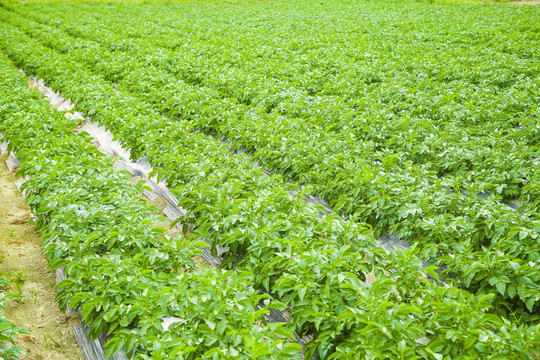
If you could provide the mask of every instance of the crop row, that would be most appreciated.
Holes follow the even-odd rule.
[[[265,325],[263,314],[268,310],[256,310],[255,306],[268,297],[260,295],[250,284],[250,274],[197,267],[191,257],[199,252],[197,244],[177,237],[165,237],[165,229],[153,226],[155,209],[136,196],[144,185],[133,185],[127,173],[114,170],[111,160],[102,157],[85,136],[73,134],[77,123],[52,110],[37,92],[28,88],[26,79],[1,55],[0,73],[3,78],[0,90],[0,128],[9,142],[9,151],[16,151],[23,161],[17,175],[30,178],[21,188],[26,191],[27,201],[38,217],[36,224],[42,235],[45,255],[53,270],[63,266],[67,278],[60,283],[57,299],[64,311],[67,305],[82,310],[82,318],[91,329],[90,334],[96,336],[103,332],[115,334],[108,344],[107,356],[125,347],[128,353],[137,350],[136,359],[162,359],[174,357],[178,359],[211,358],[244,359],[292,359],[299,350],[298,345],[284,342],[294,335],[280,323]],[[165,316],[173,316],[180,320],[165,330],[161,324]]]
[[[539,157],[534,145],[538,130],[530,118],[522,114],[512,122],[499,120],[473,120],[479,124],[453,128],[459,122],[454,119],[413,118],[401,115],[395,119],[362,119],[366,109],[355,110],[335,99],[309,99],[296,106],[304,110],[314,108],[312,112],[298,119],[279,112],[269,112],[261,106],[247,106],[236,98],[230,99],[218,90],[224,86],[233,87],[238,91],[244,89],[225,73],[231,68],[212,58],[198,59],[200,54],[191,55],[189,49],[171,49],[155,46],[153,42],[163,43],[153,38],[157,25],[131,26],[123,21],[111,27],[106,19],[95,19],[95,14],[88,14],[87,24],[75,24],[55,14],[48,21],[58,27],[64,19],[63,27],[72,35],[106,42],[107,51],[127,52],[110,72],[109,78],[116,81],[126,76],[121,73],[133,68],[137,61],[163,69],[162,74],[170,74],[174,79],[176,100],[182,100],[181,109],[185,116],[199,116],[203,119],[216,118],[217,124],[207,124],[208,120],[198,126],[209,126],[209,130],[232,139],[240,146],[254,152],[255,157],[270,167],[287,172],[292,166],[280,167],[277,159],[267,160],[269,150],[274,157],[284,155],[279,149],[297,146],[308,155],[312,153],[298,145],[309,140],[318,142],[320,151],[312,154],[353,153],[376,162],[389,155],[404,163],[421,164],[426,177],[457,176],[468,181],[472,179],[483,183],[483,187],[507,197],[522,196],[522,188],[534,174],[530,167],[532,158]],[[307,160],[297,159],[291,175],[305,182],[310,182],[309,176],[301,174],[314,167],[309,156]],[[146,74],[148,81],[146,92],[151,96],[156,87],[166,85],[169,76]],[[252,124],[226,126],[223,119],[227,117],[247,117],[258,119]],[[217,53],[216,49],[205,51],[209,44],[184,40],[199,53]],[[195,86],[185,97],[180,98],[178,90],[178,79]],[[262,66],[245,68],[251,78],[261,81],[265,75],[257,72]],[[242,52],[231,57],[240,57],[248,64],[265,62],[269,59],[255,61]],[[316,134],[316,139],[306,139],[304,134],[309,131]],[[259,84],[259,89],[277,89],[270,84]],[[469,86],[480,94],[487,87],[484,83],[481,88]],[[167,38],[171,41],[179,42],[174,32]],[[202,77],[202,83],[190,78],[190,74]],[[528,87],[523,96],[530,96],[534,88]],[[142,40],[137,38],[143,28],[146,35]],[[532,123],[517,126],[516,122],[526,120]],[[536,198],[534,191],[529,195],[526,190],[525,204],[531,195]],[[173,106],[170,101],[158,100],[161,104]],[[333,105],[332,109],[324,109],[327,102]],[[527,72],[521,65],[515,71]],[[246,87],[245,92],[251,94],[254,90]],[[281,139],[271,135],[284,133]],[[309,54],[313,57],[321,58],[320,54]],[[134,63],[132,54],[139,54]],[[200,67],[193,68],[194,60]],[[451,97],[448,101],[460,103]],[[199,60],[189,59],[190,55],[194,56]],[[223,68],[214,69],[216,63]],[[221,51],[226,52],[231,44]],[[297,121],[292,127],[287,124]],[[273,95],[265,93],[268,99]],[[88,61],[96,61],[91,56]]]
[[[508,197],[518,197],[532,175],[530,158],[539,156],[535,145],[539,133],[534,118],[535,106],[534,62],[530,61],[535,52],[517,55],[491,43],[493,34],[457,45],[448,39],[449,33],[463,21],[447,8],[448,22],[436,25],[442,32],[428,39],[438,47],[430,47],[413,37],[426,36],[435,19],[427,10],[419,17],[420,29],[409,29],[407,22],[389,33],[375,29],[365,35],[354,33],[340,36],[339,42],[328,32],[314,40],[313,33],[289,31],[288,36],[268,36],[268,31],[244,31],[254,21],[261,21],[257,16],[251,16],[226,36],[218,35],[229,22],[214,18],[215,9],[207,10],[200,26],[194,32],[190,15],[180,19],[159,12],[139,26],[132,20],[136,18],[129,10],[117,9],[109,14],[75,8],[64,15],[45,13],[45,19],[56,26],[63,26],[71,35],[91,38],[100,41],[114,39],[107,45],[109,50],[139,54],[143,62],[168,70],[176,79],[196,86],[197,92],[190,100],[236,110],[235,116],[248,109],[256,112],[252,115],[269,124],[302,119],[298,132],[323,129],[335,136],[352,134],[359,141],[365,142],[363,150],[367,152],[387,151],[402,160],[424,165],[428,171],[439,176],[454,175],[487,183],[493,191]],[[521,17],[511,30],[497,26],[496,30],[505,34],[497,40],[512,50],[520,47],[516,39],[528,17]],[[379,74],[381,79],[349,93],[362,76],[359,63]],[[483,9],[488,19],[523,15],[518,11]],[[377,61],[350,57],[356,48],[368,48]],[[114,70],[118,72],[133,66],[128,55]],[[406,40],[398,44],[390,37],[406,31]],[[308,91],[319,81],[324,81],[326,91]],[[271,25],[285,26],[288,22],[271,19]],[[343,20],[328,30],[339,31],[344,25]],[[288,44],[293,33],[296,40],[293,51]],[[275,133],[275,126],[258,132]],[[528,42],[533,49],[536,39],[528,38]],[[77,23],[72,22],[75,11],[80,19]],[[391,52],[385,50],[388,45],[396,48]],[[249,144],[260,149],[265,144]],[[385,8],[384,18],[392,17]],[[300,20],[311,20],[309,14]],[[231,129],[219,129],[226,134]],[[121,74],[111,73],[113,79]],[[205,22],[212,18],[212,26]],[[466,39],[469,33],[459,35]],[[380,14],[371,15],[377,20]],[[288,75],[280,74],[283,68]]]
[[[417,270],[420,261],[412,254],[386,256],[386,268],[380,264],[381,252],[369,249],[367,229],[332,215],[320,218],[318,209],[312,209],[285,191],[278,176],[267,177],[243,157],[230,154],[224,145],[160,116],[139,99],[121,90],[115,91],[112,85],[66,56],[42,47],[19,32],[3,26],[1,48],[27,71],[38,74],[54,87],[73,100],[77,107],[111,129],[126,147],[140,148],[142,144],[158,174],[165,174],[183,206],[191,212],[196,231],[189,237],[194,240],[210,237],[216,245],[228,245],[230,260],[237,250],[244,255],[239,265],[253,271],[256,284],[268,289],[293,309],[293,326],[302,333],[311,329],[315,338],[307,349],[318,352],[322,357],[351,358],[351,354],[374,352],[390,358],[399,358],[399,354],[419,354],[426,358],[437,358],[436,352],[482,354],[500,344],[517,341],[523,343],[523,332],[535,340],[537,330],[533,328],[517,330],[516,326],[488,313],[490,295],[478,297],[450,286],[438,286],[422,278],[426,275]],[[503,338],[502,342],[490,341],[487,348],[483,343],[493,336],[500,336],[487,329],[498,326],[515,328],[513,337]],[[381,278],[368,289],[360,282],[373,266]],[[425,335],[431,340],[427,346],[416,341]],[[395,271],[388,278],[380,273],[383,269]],[[471,316],[483,318],[481,322],[470,322]],[[456,326],[460,327],[459,335],[453,332]],[[529,347],[526,343],[520,352]]]
[[[500,198],[495,196],[485,199],[476,198],[475,194],[484,190],[486,184],[481,182],[469,183],[459,178],[437,180],[428,176],[424,167],[411,164],[403,165],[388,153],[379,166],[370,164],[374,157],[357,151],[349,152],[352,146],[364,146],[356,139],[335,138],[332,133],[323,139],[321,132],[313,131],[310,139],[289,124],[288,132],[282,128],[272,130],[276,135],[269,139],[257,129],[265,131],[272,126],[246,115],[242,107],[236,121],[229,108],[199,101],[196,88],[178,82],[165,71],[146,66],[140,55],[133,55],[122,52],[106,52],[118,45],[115,37],[105,32],[96,31],[87,37],[97,36],[108,46],[70,37],[58,30],[32,23],[32,27],[26,26],[29,20],[21,20],[17,24],[46,44],[103,73],[106,78],[122,80],[117,86],[133,93],[144,93],[158,111],[165,111],[184,129],[200,129],[208,131],[221,131],[225,128],[241,127],[242,132],[227,132],[227,138],[236,147],[246,144],[242,134],[249,134],[249,141],[275,141],[276,151],[259,152],[254,158],[263,163],[287,167],[289,171],[312,185],[338,208],[342,207],[357,219],[376,224],[379,229],[385,229],[384,224],[392,224],[391,229],[406,237],[421,242],[424,256],[445,255],[442,261],[457,278],[453,281],[480,294],[488,292],[496,293],[512,305],[534,311],[540,302],[537,248],[538,244],[538,216],[533,212],[524,217],[499,202]],[[292,133],[304,137],[297,141],[298,148],[288,147],[281,139],[290,137]],[[299,159],[304,159],[319,152],[321,156],[311,157],[312,167],[294,167]],[[348,149],[336,152],[335,156],[325,147],[332,142]],[[320,190],[322,186],[338,193],[333,197]],[[136,155],[145,154],[134,146]],[[286,153],[291,157],[290,161],[281,157]],[[468,195],[460,194],[464,186]],[[232,116],[225,121],[223,116]]]
[[[164,127],[173,137],[160,136],[154,139],[144,135],[145,128],[135,127],[125,120],[140,118],[142,105],[126,101],[125,94],[116,94],[108,84],[96,82],[96,76],[90,74],[83,78],[81,67],[55,81],[51,79],[53,86],[61,81],[70,85],[62,88],[87,113],[94,114],[101,122],[108,120],[107,124],[117,135],[128,134],[131,139],[153,140],[159,148],[149,157],[155,168],[158,159],[165,154],[170,157],[169,169],[185,179],[186,185],[179,197],[182,205],[189,209],[196,208],[198,230],[192,237],[212,237],[215,243],[219,230],[221,245],[235,246],[233,241],[251,249],[243,260],[244,267],[250,265],[249,260],[258,267],[256,280],[269,289],[283,269],[288,271],[280,277],[284,283],[281,289],[289,296],[289,304],[299,297],[305,312],[313,313],[313,306],[333,307],[332,302],[343,303],[343,295],[339,294],[342,277],[348,277],[341,270],[352,269],[351,281],[364,276],[363,269],[370,270],[363,262],[363,253],[346,247],[336,250],[328,246],[329,242],[357,241],[365,237],[365,229],[352,226],[344,227],[336,217],[319,218],[317,209],[308,208],[284,190],[279,191],[277,177],[267,177],[240,156],[230,157],[226,148],[218,142],[212,141],[203,136],[167,129],[165,119],[159,117],[151,118],[152,112],[143,118],[148,129]],[[42,64],[41,73],[62,71],[62,66],[71,64],[64,58],[54,58],[52,51],[32,58],[24,57],[28,61],[38,60]],[[326,286],[331,293],[321,294],[325,301],[318,305],[314,304],[313,298],[320,288]],[[304,317],[300,311],[294,316],[299,321],[320,324],[320,316]],[[306,283],[296,283],[297,276],[312,280]],[[277,206],[287,206],[286,213],[276,211]],[[258,185],[262,190],[247,192],[247,190]],[[102,99],[110,103],[96,102],[96,94]],[[212,235],[207,231],[211,227],[218,230]],[[213,162],[200,156],[214,156]],[[23,44],[19,38],[16,48],[20,49]],[[315,267],[321,269],[320,273],[313,273]],[[245,171],[248,176],[238,179]],[[318,258],[311,257],[313,252]],[[184,161],[178,164],[180,157]],[[251,224],[251,228],[242,228]],[[323,271],[327,267],[332,271]],[[233,175],[232,179],[224,178]]]

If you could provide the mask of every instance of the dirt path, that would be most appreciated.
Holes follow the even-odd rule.
[[[63,314],[54,301],[56,295],[54,274],[47,268],[46,261],[41,254],[41,238],[29,216],[29,208],[15,185],[15,179],[5,164],[6,155],[0,155],[0,270],[5,278],[12,281],[12,288],[6,291],[17,293],[21,295],[21,300],[6,303],[5,317],[18,326],[22,326],[28,329],[32,335],[19,337],[17,342],[27,353],[19,359],[67,360],[84,360],[72,330],[72,324],[79,321],[77,317]],[[17,281],[20,285],[18,290]]]

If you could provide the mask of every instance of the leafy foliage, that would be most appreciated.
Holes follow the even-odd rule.
[[[126,186],[125,174],[113,172],[81,138],[71,135],[72,124],[57,116],[47,121],[28,119],[35,106],[3,104],[3,130],[25,162],[20,174],[31,175],[29,203],[38,211],[51,267],[65,266],[70,279],[61,284],[60,305],[77,304],[96,335],[102,331],[113,332],[108,354],[123,348],[141,358],[294,358],[298,348],[288,343],[293,331],[314,336],[305,350],[322,358],[425,358],[533,357],[538,350],[539,325],[521,325],[517,319],[532,323],[538,319],[538,228],[535,159],[538,155],[533,60],[537,55],[535,46],[524,46],[515,37],[523,31],[528,45],[537,41],[527,24],[539,14],[478,7],[465,14],[456,7],[427,7],[421,4],[362,4],[356,8],[344,2],[313,4],[262,4],[258,7],[192,6],[158,8],[74,7],[59,15],[47,7],[35,7],[21,18],[21,7],[0,8],[0,49],[27,72],[37,74],[75,103],[78,109],[113,132],[135,159],[147,155],[156,175],[171,186],[187,214],[180,220],[192,230],[187,239],[168,239],[151,226],[151,209],[133,199],[137,191]],[[223,267],[237,271],[200,270],[189,261],[200,241],[209,239],[214,253],[223,248]],[[419,243],[407,252],[388,253],[373,246],[372,227],[376,235],[390,231]],[[274,298],[265,305],[289,309],[291,323],[266,325],[258,302]],[[439,278],[433,267],[422,269],[421,259],[440,258],[447,284],[439,286],[427,278]],[[305,191],[321,195],[333,206],[334,212],[304,204]],[[44,149],[26,149],[28,139],[39,135]],[[170,315],[181,319],[165,331],[159,319]],[[503,203],[521,196],[520,213]],[[483,14],[489,15],[474,30],[462,30]],[[493,43],[485,21],[503,36]],[[289,179],[305,186],[303,193],[292,195],[297,188]],[[253,162],[274,172],[270,177]],[[324,31],[310,31],[322,21]],[[358,25],[359,14],[367,19]],[[72,154],[83,151],[83,159]],[[513,19],[510,33],[507,18]]]
[[[63,310],[68,306],[79,308],[92,336],[96,337],[103,332],[114,334],[107,346],[107,357],[125,347],[131,353],[136,351],[139,358],[147,358],[165,346],[177,353],[188,352],[179,340],[188,337],[207,338],[208,328],[195,326],[171,331],[163,328],[163,318],[180,314],[175,299],[185,300],[186,287],[191,287],[191,296],[182,309],[186,314],[199,314],[199,319],[208,319],[209,304],[218,307],[223,328],[237,332],[227,359],[264,358],[294,359],[299,349],[297,344],[286,342],[295,335],[281,324],[266,324],[264,316],[268,308],[284,306],[269,298],[260,309],[254,310],[262,298],[251,285],[249,273],[232,274],[218,270],[201,270],[191,258],[200,253],[200,243],[165,235],[165,229],[153,226],[156,209],[136,196],[142,189],[142,183],[135,186],[129,181],[129,174],[112,169],[112,160],[102,158],[85,136],[74,134],[75,122],[50,109],[50,105],[36,92],[28,88],[23,78],[5,57],[0,57],[0,66],[3,82],[0,88],[1,130],[9,141],[9,148],[23,159],[18,175],[27,179],[22,188],[27,193],[27,201],[38,217],[36,225],[42,234],[45,255],[52,269],[63,268],[67,278],[58,285],[57,301]],[[196,346],[201,354],[221,353],[221,344],[209,340]],[[24,330],[2,320],[2,338],[8,340]],[[125,330],[138,328],[148,337],[125,338]],[[241,289],[245,297],[233,302],[226,294],[238,293]],[[210,289],[220,289],[219,295],[207,303]],[[17,346],[6,351],[6,357],[21,352]],[[207,289],[201,286],[201,280],[208,281]],[[182,278],[191,279],[187,284]]]

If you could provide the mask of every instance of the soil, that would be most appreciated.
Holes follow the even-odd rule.
[[[22,360],[38,359],[51,360],[84,360],[82,354],[73,332],[73,325],[79,322],[78,316],[62,313],[54,301],[56,295],[55,286],[55,277],[52,271],[47,268],[47,262],[41,254],[41,238],[29,215],[30,211],[22,196],[15,185],[16,179],[9,171],[5,163],[8,155],[0,155],[0,270],[4,278],[12,280],[13,287],[7,291],[15,293],[19,293],[15,284],[17,276],[20,280],[21,300],[5,303],[6,309],[4,313],[5,317],[18,326],[26,327],[32,334],[20,336],[17,340],[17,344],[25,350],[26,354],[21,356]]]

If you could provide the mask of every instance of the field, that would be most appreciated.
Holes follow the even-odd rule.
[[[540,355],[540,7],[527,4],[451,2],[293,0],[130,4],[30,4],[6,2],[0,7],[0,130],[9,149],[22,162],[16,172],[42,238],[43,252],[51,270],[61,269],[67,278],[57,286],[60,310],[76,309],[93,337],[108,333],[106,356],[122,352],[136,359],[512,359],[537,359]],[[164,182],[175,199],[159,209],[140,194],[148,190],[138,173],[118,170],[118,161],[151,164],[150,179]],[[108,156],[85,131],[85,123],[104,126],[130,155],[124,160],[119,152]],[[20,349],[9,344],[23,329],[0,316],[0,357],[15,360]],[[38,78],[75,107],[47,102],[36,88]],[[169,208],[176,208],[183,216],[165,219]],[[181,227],[174,236],[162,225]],[[284,321],[273,321],[273,314],[283,314]],[[0,280],[5,293],[10,282]],[[79,111],[85,119],[70,115]]]

